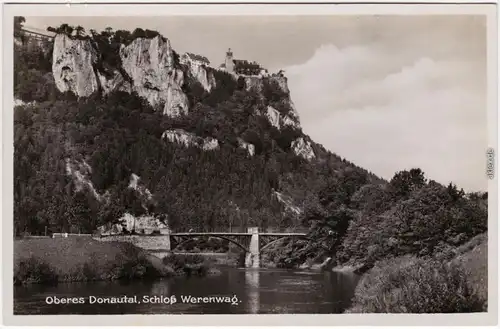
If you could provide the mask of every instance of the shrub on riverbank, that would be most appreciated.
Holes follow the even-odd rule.
[[[128,243],[114,242],[101,242],[86,238],[79,238],[55,239],[17,240],[14,246],[14,284],[33,283],[64,282],[141,279],[168,276],[173,274],[173,270],[169,267],[164,265],[159,259],[149,255],[142,250]]]
[[[203,276],[208,274],[214,271],[213,265],[207,258],[200,255],[180,254],[171,254],[163,258],[163,264],[170,266],[174,271],[178,275],[196,275]]]
[[[54,270],[51,266],[35,257],[31,257],[22,260],[15,266],[14,273],[14,284],[19,285],[19,284],[34,283],[53,283],[58,281],[58,277]]]
[[[450,313],[481,312],[486,310],[486,300],[472,288],[468,280],[466,270],[459,264],[430,258],[426,259],[406,256],[379,262],[369,271],[357,286],[352,306],[346,313]]]

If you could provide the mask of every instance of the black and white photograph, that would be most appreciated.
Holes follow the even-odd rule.
[[[497,59],[489,57],[492,18],[486,11],[433,14],[336,13],[247,15],[242,5],[239,14],[176,15],[172,14],[125,15],[119,12],[89,15],[73,7],[70,15],[54,15],[18,10],[10,19],[12,59],[12,105],[3,112],[11,112],[12,138],[12,195],[11,231],[3,232],[13,246],[11,281],[13,315],[17,316],[66,315],[334,314],[344,316],[367,314],[485,314],[497,311],[496,297],[487,292],[492,279],[488,259],[488,246],[497,234],[497,225],[489,232],[488,219],[496,209],[497,108],[490,100]]]

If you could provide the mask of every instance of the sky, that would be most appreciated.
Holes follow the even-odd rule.
[[[488,145],[486,94],[486,21],[484,17],[471,15],[357,16],[236,16],[92,17],[27,17],[25,25],[44,29],[66,23],[90,29],[102,30],[106,27],[131,30],[138,28],[157,30],[170,40],[174,49],[180,53],[188,51],[206,56],[215,67],[222,63],[227,49],[231,47],[235,58],[253,60],[273,71],[284,69],[288,80],[291,96],[299,113],[303,131],[326,148],[385,179],[390,179],[397,171],[420,167],[428,178],[444,184],[452,182],[468,191],[487,190],[485,151]]]

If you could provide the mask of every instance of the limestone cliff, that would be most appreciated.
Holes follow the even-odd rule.
[[[79,96],[85,97],[99,90],[98,81],[94,71],[94,67],[98,60],[99,54],[92,45],[91,40],[84,40],[74,39],[62,34],[58,34],[55,38],[54,42],[52,68],[53,74],[57,88],[62,92],[69,91]]]
[[[130,77],[132,81],[132,89],[137,92],[139,96],[146,98],[153,107],[163,106],[163,113],[173,117],[188,113],[188,100],[181,88],[184,82],[184,72],[175,66],[173,50],[168,39],[158,36],[152,39],[140,38],[135,39],[132,43],[127,46],[122,46],[120,50],[120,56],[123,68]]]
[[[117,90],[131,93],[135,92],[140,96],[146,99],[154,107],[162,110],[164,114],[174,117],[188,113],[189,100],[182,89],[186,74],[176,62],[173,50],[168,39],[158,36],[154,38],[137,38],[127,45],[121,45],[118,55],[121,63],[121,67],[109,68],[109,65],[103,65],[102,61],[103,55],[95,42],[91,39],[69,37],[63,34],[55,36],[52,69],[57,88],[62,92],[71,92],[80,97],[86,97],[96,92],[100,92],[104,94]],[[215,78],[202,66],[190,62],[185,65],[185,70],[201,83],[206,90],[210,91],[215,85]],[[102,68],[106,66],[106,71]]]
[[[207,70],[207,66],[209,63],[193,57],[193,55],[188,53],[184,53],[180,59],[180,63],[186,66],[188,74],[190,75],[201,84],[204,89],[209,92],[216,86],[216,82],[213,73]]]

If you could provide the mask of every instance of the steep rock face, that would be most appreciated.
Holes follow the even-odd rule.
[[[141,38],[135,39],[130,45],[121,47],[120,52],[120,56],[123,68],[133,81],[132,89],[138,93],[142,97],[146,98],[153,107],[157,107],[163,105],[163,113],[173,117],[188,113],[188,100],[181,88],[184,82],[184,73],[179,69],[175,67],[173,50],[168,39],[158,36],[151,39]]]
[[[212,72],[210,72],[205,68],[208,63],[202,62],[194,58],[188,53],[182,55],[180,59],[180,63],[186,66],[190,75],[201,84],[206,91],[210,92],[214,87],[215,89],[216,83],[215,78]]]
[[[271,106],[268,106],[265,115],[268,120],[272,126],[277,127],[275,128],[280,129],[284,126],[291,126],[297,128],[301,127],[300,126],[298,122],[298,118],[293,115],[295,114],[291,113],[289,114],[291,115],[284,115],[282,116],[276,109]]]
[[[181,129],[176,129],[174,130],[169,130],[165,131],[162,135],[162,139],[165,139],[171,142],[181,144],[185,147],[192,147],[190,146],[198,147],[204,150],[216,150],[219,146],[218,140],[213,138],[202,138],[191,133],[185,131]]]
[[[127,46],[122,45],[119,53],[124,70],[131,79],[131,83],[119,72],[115,69],[108,77],[97,71],[96,66],[100,57],[99,51],[93,47],[91,40],[84,40],[74,39],[59,33],[54,40],[53,63],[52,69],[57,88],[62,92],[70,91],[82,98],[100,90],[105,94],[115,90],[130,92],[135,91],[140,96],[146,98],[153,107],[163,107],[163,113],[173,117],[188,113],[188,100],[181,88],[184,82],[184,74],[182,70],[176,67],[172,50],[169,40],[158,36],[152,39],[138,38]],[[215,84],[213,76],[208,75],[206,71],[201,68],[197,70],[193,69],[194,74],[206,88],[212,88]]]
[[[292,142],[291,147],[295,154],[302,157],[307,160],[311,160],[311,159],[315,158],[315,154],[313,150],[310,142],[305,140],[304,138],[300,137]]]
[[[83,97],[88,96],[99,89],[98,82],[94,70],[94,66],[97,62],[98,58],[98,54],[92,45],[90,40],[84,40],[72,39],[65,35],[59,34],[55,37],[54,42],[52,68],[55,83],[58,89],[62,92],[70,91],[79,96]]]
[[[202,85],[205,90],[209,92],[215,87],[216,83],[215,84],[215,79],[212,73],[208,73],[206,69],[202,66],[198,65],[189,65],[189,71],[192,76]]]
[[[108,93],[116,90],[130,93],[133,90],[129,82],[125,80],[123,76],[116,70],[112,72],[112,77],[107,77],[102,74],[98,72],[97,74],[102,90],[103,94],[108,94]]]

